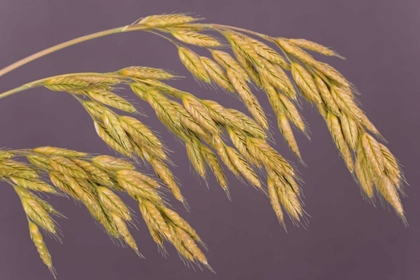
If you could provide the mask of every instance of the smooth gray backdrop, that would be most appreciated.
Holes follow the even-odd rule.
[[[171,156],[178,166],[174,172],[182,184],[182,189],[193,210],[188,214],[179,203],[173,203],[181,215],[193,225],[208,245],[208,260],[217,273],[194,271],[184,266],[174,250],[168,245],[170,256],[166,259],[162,258],[143,224],[134,233],[141,251],[147,258],[141,261],[132,251],[114,245],[83,208],[69,200],[52,198],[52,203],[70,219],[58,219],[64,235],[63,245],[46,238],[60,280],[209,279],[266,279],[415,280],[420,278],[420,238],[419,151],[420,55],[420,2],[416,0],[289,0],[221,1],[175,0],[160,1],[128,0],[101,1],[1,0],[0,5],[0,68],[30,54],[63,41],[94,32],[131,23],[138,18],[153,14],[176,12],[192,12],[212,22],[239,26],[271,35],[310,39],[335,49],[348,60],[324,59],[342,72],[363,94],[360,98],[364,109],[389,142],[388,146],[403,164],[406,176],[411,185],[407,190],[408,197],[403,200],[410,226],[406,229],[393,212],[379,206],[375,208],[361,198],[359,189],[346,169],[334,145],[323,121],[313,108],[306,106],[304,113],[312,132],[311,142],[299,135],[301,151],[308,167],[301,166],[287,149],[271,118],[279,152],[297,164],[304,179],[305,209],[310,215],[308,229],[296,228],[288,221],[288,234],[280,227],[266,197],[229,176],[233,201],[229,201],[211,176],[209,190],[192,172],[182,145],[159,123],[150,108],[127,91],[122,93],[138,103],[149,116],[143,120],[161,133],[169,147],[176,152]],[[197,85],[180,62],[175,48],[165,40],[151,34],[137,32],[115,35],[78,45],[36,61],[0,78],[0,90],[4,91],[30,81],[57,74],[94,71],[105,72],[132,65],[160,67],[172,70],[187,77],[171,84],[205,98],[215,99],[228,106],[242,109],[242,105],[221,91],[213,92]],[[96,135],[90,119],[75,99],[64,93],[50,92],[45,89],[35,89],[0,100],[0,147],[15,148],[30,148],[43,145],[52,145],[96,153],[113,154]],[[26,219],[17,196],[7,184],[0,183],[0,280],[53,279],[42,263],[29,237]],[[263,107],[269,108],[266,100],[262,98]]]

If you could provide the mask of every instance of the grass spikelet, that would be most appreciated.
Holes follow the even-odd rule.
[[[162,204],[163,200],[155,190],[140,180],[136,178],[125,176],[118,174],[117,178],[119,185],[134,199],[145,199],[157,204]]]
[[[77,199],[77,195],[72,189],[68,183],[67,183],[65,178],[63,174],[55,171],[50,171],[49,173],[49,177],[54,186],[55,186],[64,193],[69,195],[74,198]]]
[[[349,89],[351,88],[351,84],[347,80],[340,72],[330,65],[326,63],[317,61],[317,62],[311,65],[315,68],[328,78],[330,79],[339,85],[343,86],[344,88]],[[351,91],[350,94],[352,94]]]
[[[237,53],[244,56],[246,59],[253,63],[257,63],[260,58],[252,46],[247,39],[247,36],[243,35],[243,34],[231,31],[223,31],[222,33],[229,42],[230,43],[233,50]]]
[[[314,79],[322,100],[323,100],[327,108],[332,111],[335,115],[340,116],[340,110],[335,101],[328,87],[321,77],[317,75],[314,75]]]
[[[225,192],[229,199],[230,195],[228,187],[228,183],[218,159],[211,149],[204,145],[201,145],[201,152],[203,156],[205,161],[212,171],[217,181],[222,188]]]
[[[236,168],[252,185],[260,189],[262,188],[261,184],[256,173],[255,172],[249,165],[243,157],[234,149],[230,147],[226,147],[226,151],[229,158],[231,162]]]
[[[133,165],[129,162],[121,159],[106,155],[102,155],[100,156],[92,157],[91,162],[98,167],[108,171],[129,170],[135,170],[135,166]]]
[[[230,81],[238,94],[241,98],[248,110],[252,115],[258,123],[260,125],[265,129],[268,129],[268,122],[263,110],[256,97],[252,93],[248,86],[243,78],[231,69],[227,69],[227,74]]]
[[[257,67],[240,52],[238,50],[234,49],[233,48],[233,52],[236,58],[240,65],[245,71],[255,84],[256,86],[261,87],[262,85],[261,79]]]
[[[340,88],[333,84],[331,87],[331,91],[332,97],[333,97],[335,102],[340,109],[342,111],[358,120],[360,120],[364,115],[362,111],[348,94]]]
[[[373,200],[374,196],[374,183],[368,167],[363,149],[363,147],[360,140],[357,150],[357,155],[355,165],[355,173],[362,191],[370,200]]]
[[[88,96],[94,100],[108,106],[127,112],[133,113],[137,112],[136,108],[128,101],[112,92],[103,90],[90,90],[92,91],[87,91]]]
[[[259,138],[267,138],[267,134],[265,132],[255,121],[245,114],[240,111],[233,109],[228,108],[228,111],[233,115],[239,120],[238,124],[241,123],[241,126],[237,125],[233,127],[235,127],[239,128],[243,125],[247,128],[243,129],[248,133],[254,137]]]
[[[140,196],[142,198],[147,199],[154,202],[159,204],[163,202],[163,201],[159,194],[157,189],[160,189],[160,184],[156,181],[148,176],[136,171],[132,170],[120,170],[116,172],[116,178],[121,187],[128,192],[131,197],[136,198],[136,196]]]
[[[205,163],[204,158],[201,152],[201,146],[203,145],[199,140],[195,139],[188,142],[186,142],[185,145],[188,157],[195,171],[204,179],[206,178],[206,167]]]
[[[149,99],[154,96],[149,93],[152,92],[153,88],[152,86],[144,84],[145,83],[135,82],[134,83],[130,83],[130,87],[135,94],[140,98],[145,101],[150,102]]]
[[[298,197],[301,195],[301,190],[297,181],[297,178],[288,174],[282,174],[282,177],[284,181],[295,193]]]
[[[281,132],[289,147],[292,151],[300,160],[301,161],[303,161],[298,145],[295,138],[291,127],[290,124],[285,115],[279,115],[278,118],[278,126]]]
[[[178,118],[175,123],[177,125],[181,124],[180,125],[184,128],[184,132],[188,133],[192,132],[202,138],[205,139],[209,134],[198,122],[193,119],[186,109],[177,102],[170,100],[169,102],[175,110]],[[187,140],[190,137],[188,136]]]
[[[46,201],[41,199],[35,195],[34,195],[31,193],[27,192],[30,197],[36,201],[37,201],[37,203],[41,205],[41,207],[49,213],[49,214],[54,215],[61,217],[65,217],[62,213],[58,212],[53,206]]]
[[[221,45],[219,41],[216,39],[210,36],[196,32],[192,31],[187,31],[177,30],[179,31],[174,31],[170,33],[177,39],[185,43],[202,47],[217,47]]]
[[[53,156],[72,157],[83,157],[87,156],[87,153],[61,148],[48,146],[44,146],[42,147],[38,147],[32,150],[34,151],[34,152],[46,155]]]
[[[300,130],[308,136],[307,133],[307,129],[306,124],[295,105],[293,103],[288,97],[280,93],[279,92],[278,96],[284,108],[284,112],[288,119]]]
[[[30,221],[29,222],[29,230],[31,239],[35,245],[39,254],[39,255],[43,262],[48,268],[49,269],[51,274],[56,278],[56,273],[54,268],[53,268],[51,255],[50,254],[43,239],[42,235],[37,225]]]
[[[377,136],[381,139],[384,139],[380,132],[379,131],[368,118],[365,114],[360,114],[360,121],[363,126],[369,131],[376,135]]]
[[[107,186],[112,186],[113,182],[111,178],[108,174],[108,173],[97,167],[91,163],[90,162],[78,159],[71,160],[75,163],[85,171],[88,175],[90,180],[96,183],[103,184]]]
[[[134,250],[139,257],[144,258],[144,256],[139,252],[138,247],[135,241],[135,240],[129,231],[127,226],[123,219],[118,215],[112,212],[111,216],[114,223],[117,229],[118,233],[122,236],[124,241]]]
[[[297,46],[288,42],[288,39],[284,38],[277,38],[276,37],[275,42],[280,48],[281,49],[290,55],[294,57],[307,64],[314,65],[318,63],[312,56]]]
[[[37,179],[39,176],[38,172],[30,166],[28,164],[20,162],[10,159],[6,160],[4,160],[0,162],[0,167],[1,165],[0,171],[2,171],[9,175],[7,176],[15,175],[21,178],[30,179]]]
[[[190,252],[194,259],[196,259],[211,270],[212,270],[208,263],[208,262],[205,256],[188,233],[184,231],[185,230],[179,227],[175,228],[177,236],[180,240],[181,240],[183,244],[189,252]]]
[[[40,180],[36,179],[28,179],[12,176],[8,178],[16,185],[23,188],[35,191],[40,192],[55,194],[58,192],[50,185]]]
[[[15,187],[15,192],[19,195],[24,210],[29,219],[35,223],[46,231],[52,234],[56,234],[57,233],[54,221],[52,219],[46,210],[39,204],[37,200],[34,199],[30,196],[21,195],[21,192],[19,191],[19,187]]]
[[[219,156],[222,161],[226,166],[236,177],[240,177],[240,172],[236,166],[237,165],[233,164],[227,152],[227,147],[228,147],[219,136],[217,136],[213,138],[212,145],[216,152]]]
[[[85,171],[69,159],[59,156],[53,156],[49,158],[49,163],[52,169],[62,173],[67,174],[73,177],[78,178],[88,178],[88,177]]]
[[[233,126],[235,122],[236,123],[237,119],[224,107],[218,103],[212,100],[201,100],[201,103],[207,107],[209,111],[209,113],[212,119],[218,123],[224,125],[229,125]]]
[[[145,89],[140,83],[132,83],[131,87],[134,93],[144,100],[148,102],[150,106],[154,109],[157,116],[162,123],[166,126],[176,135],[179,130],[179,115],[177,111],[169,100],[158,91],[147,87]]]
[[[183,243],[181,238],[179,238],[179,237],[176,230],[176,226],[170,225],[169,227],[170,229],[172,238],[170,240],[173,245],[177,251],[179,256],[184,262],[185,263],[193,263],[195,260],[193,255],[192,254],[186,247]]]
[[[273,179],[269,176],[267,179],[267,186],[269,199],[273,209],[282,227],[286,229],[286,226],[284,220],[284,216],[280,203],[276,188],[275,187]]]
[[[289,97],[294,100],[296,100],[297,96],[293,85],[289,79],[287,75],[281,67],[273,64],[269,62],[265,62],[258,68],[260,75],[261,80],[265,80],[276,88],[281,90],[283,92]]]
[[[203,242],[197,233],[191,226],[188,222],[183,219],[178,213],[169,208],[165,207],[161,206],[163,207],[160,207],[160,210],[166,218],[168,220],[170,220],[173,224],[182,229],[188,234],[196,241],[203,243]]]
[[[246,137],[249,137],[246,135],[247,134],[227,126],[227,128],[226,129],[233,144],[249,163],[258,167],[261,167],[260,163],[253,158],[252,155],[249,154],[248,149],[246,145]]]
[[[264,63],[263,66],[268,70],[270,70],[273,75],[276,76],[280,83],[278,88],[286,95],[293,100],[297,100],[297,95],[293,84],[286,73],[280,66],[270,63]]]
[[[83,89],[89,87],[89,82],[85,81],[78,81],[80,80],[73,78],[75,77],[55,77],[47,80],[44,84],[45,87],[53,91],[67,91],[78,90]]]
[[[389,178],[385,176],[381,176],[383,177],[378,177],[375,179],[375,183],[377,188],[380,193],[389,204],[393,207],[395,211],[402,220],[406,223],[405,219],[404,210],[400,199],[398,193],[396,189]]]
[[[144,220],[147,220],[150,225],[163,236],[167,239],[170,240],[172,239],[172,235],[170,231],[169,227],[161,213],[156,206],[152,203],[146,200],[140,200],[139,203],[139,208]]]
[[[340,152],[342,156],[344,161],[350,172],[353,172],[354,168],[353,158],[350,150],[344,138],[341,127],[338,117],[334,115],[330,110],[327,114],[327,120],[326,118],[327,125],[329,129],[335,144]]]
[[[257,53],[249,39],[253,40],[255,40],[251,38],[242,33],[240,33],[232,31],[223,31],[222,33],[227,39],[231,45],[232,49],[240,53],[253,63],[257,63],[261,58]]]
[[[114,192],[107,188],[103,187],[98,187],[97,190],[99,199],[103,205],[107,210],[115,213],[120,217],[126,221],[131,221],[131,214],[128,208],[118,195],[117,196]]]
[[[299,47],[327,56],[335,56],[343,59],[345,58],[341,56],[334,51],[326,47],[315,42],[304,39],[288,39],[288,42]]]
[[[31,164],[38,168],[45,169],[49,170],[48,169],[50,168],[49,159],[50,158],[42,156],[34,155],[26,155],[26,157]]]
[[[384,158],[384,165],[385,171],[388,176],[399,189],[401,182],[403,178],[403,177],[398,160],[397,160],[386,146],[380,143],[379,142],[379,146]]]
[[[86,206],[95,204],[96,203],[95,198],[91,193],[91,188],[84,188],[84,186],[80,183],[83,181],[80,181],[70,175],[66,174],[61,174],[60,178],[71,190],[74,198],[77,200],[84,202]]]
[[[298,197],[297,195],[290,186],[286,185],[282,178],[276,177],[278,178],[274,178],[274,182],[277,193],[281,204],[285,210],[288,214],[294,221],[299,222],[304,213]]]
[[[211,83],[211,80],[208,73],[202,63],[199,56],[196,53],[189,49],[182,47],[178,47],[178,52],[180,59],[183,64],[191,73],[192,74],[199,79],[207,83]]]
[[[340,119],[341,126],[343,134],[347,143],[353,151],[355,151],[357,146],[357,143],[359,135],[359,127],[357,122],[351,117],[345,114],[341,114]]]
[[[259,41],[249,37],[247,37],[247,38],[252,45],[253,48],[258,55],[267,60],[282,67],[282,68],[287,70],[289,69],[289,65],[288,64],[282,56],[276,52],[276,51],[265,44]]]
[[[128,137],[128,136],[122,127],[120,123],[116,114],[109,110],[105,110],[103,113],[102,119],[104,126],[106,130],[114,140],[118,142],[125,150],[127,152],[124,154],[130,154],[133,152],[133,148]]]
[[[82,104],[87,112],[94,118],[101,121],[103,113],[107,110],[107,108],[101,105],[96,102],[88,101],[83,101]]]
[[[158,80],[150,79],[142,79],[137,81],[142,85],[143,89],[144,90],[148,91],[153,89],[159,91],[175,98],[178,99],[182,98],[186,92],[180,90],[169,85]]]
[[[134,178],[139,180],[146,184],[150,187],[154,189],[156,189],[160,188],[161,185],[155,180],[152,178],[146,175],[141,173],[134,170],[121,170],[117,172],[117,175],[122,176]]]
[[[117,73],[124,76],[132,78],[143,79],[151,79],[164,80],[168,80],[176,78],[177,77],[173,74],[167,71],[162,69],[149,67],[139,66],[130,66],[132,67],[127,67],[120,70]]]
[[[263,165],[264,165],[266,169],[271,170],[278,174],[288,174],[295,177],[295,172],[292,166],[273,148],[263,139],[261,139],[250,137],[246,137],[247,145],[249,153],[257,160]]]
[[[213,120],[210,115],[207,108],[201,103],[198,99],[191,95],[184,95],[182,99],[182,104],[183,102],[184,107],[195,121],[204,129],[210,133],[213,134],[218,134],[219,130],[217,125]]]
[[[280,114],[284,114],[286,110],[285,109],[279,98],[279,94],[275,87],[267,81],[263,79],[262,83],[262,87],[266,94],[268,98],[268,100],[273,110],[276,115]]]
[[[126,116],[120,116],[118,118],[122,127],[131,137],[136,143],[140,147],[145,150],[154,157],[162,160],[166,160],[167,156],[165,152],[166,147],[163,144],[154,134],[149,128],[134,118]],[[136,148],[133,144],[133,147],[136,151]]]
[[[119,142],[114,139],[104,126],[95,121],[94,124],[95,129],[99,137],[110,147],[121,154],[131,158],[132,155],[132,151],[127,151]]]
[[[213,81],[223,89],[229,92],[233,92],[235,90],[234,89],[227,77],[225,72],[222,67],[221,67],[215,62],[209,58],[202,56],[201,55],[200,59],[203,66],[206,70],[211,80]]]
[[[196,18],[189,16],[185,14],[180,13],[178,14],[170,14],[154,15],[148,16],[144,18],[137,22],[137,24],[143,25],[151,27],[167,27],[174,26],[182,24],[189,23],[200,20],[202,18]]]
[[[303,67],[298,63],[292,63],[291,66],[291,71],[293,78],[300,89],[303,95],[308,101],[313,102],[316,104],[320,104],[323,102],[322,101],[315,83],[311,75],[307,72],[305,68]]]
[[[222,106],[218,103],[214,101],[210,100],[202,100],[201,103],[205,105],[209,110],[211,118],[221,125],[233,127],[246,132],[255,137],[262,138],[267,138],[265,131],[252,119],[243,113],[237,110],[233,109],[226,108]]]
[[[217,63],[218,63],[227,70],[227,69],[231,69],[238,73],[238,75],[242,76],[242,79],[249,81],[250,79],[246,72],[230,54],[226,52],[218,50],[211,50],[212,57],[214,58]]]
[[[96,186],[91,185],[90,183],[84,180],[74,178],[66,174],[63,174],[63,178],[65,183],[71,188],[73,198],[82,202],[86,207],[94,219],[96,219],[104,228],[109,235],[116,237],[120,236],[119,235],[114,223],[109,217],[106,211],[102,206],[97,195],[95,188]]]
[[[80,90],[89,90],[99,88],[104,88],[106,89],[121,82],[121,80],[104,74],[90,75],[83,75],[73,74],[75,75],[70,75],[56,76],[46,80],[44,83],[44,86],[53,91],[65,91],[69,92],[74,91],[76,92]]]
[[[371,136],[367,133],[363,133],[360,138],[360,140],[363,146],[364,153],[366,157],[367,161],[371,167],[373,172],[374,172],[377,177],[382,177],[384,174],[384,158],[380,147],[378,142]]]
[[[159,161],[155,160],[154,160],[150,162],[155,172],[158,176],[170,190],[176,199],[181,202],[185,204],[186,203],[184,198],[181,193],[181,191],[179,187],[175,181],[175,179],[172,173],[168,167],[163,163]]]

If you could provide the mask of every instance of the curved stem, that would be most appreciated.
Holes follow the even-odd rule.
[[[18,61],[0,70],[0,77],[30,62],[47,55],[70,46],[97,38],[102,37],[109,35],[118,33],[134,31],[139,30],[143,30],[149,28],[142,25],[129,25],[121,27],[106,30],[94,33],[73,39],[59,44],[43,50]]]
[[[21,86],[5,92],[1,94],[0,95],[0,99],[4,98],[18,92],[20,92],[28,89],[32,87],[27,85],[29,84],[26,84]]]

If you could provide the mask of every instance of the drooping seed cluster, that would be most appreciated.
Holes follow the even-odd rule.
[[[182,202],[188,207],[174,176],[167,164],[171,162],[167,157],[165,147],[159,138],[145,125],[137,119],[129,116],[120,116],[108,107],[115,108],[130,113],[137,113],[136,108],[127,100],[112,92],[113,88],[109,86],[111,81],[118,81],[112,85],[122,83],[128,79],[148,78],[149,79],[171,79],[177,76],[163,70],[149,67],[127,67],[115,73],[108,74],[104,74],[104,79],[96,84],[94,79],[84,87],[74,84],[67,83],[65,89],[62,89],[61,82],[61,76],[53,77],[47,80],[44,84],[76,95],[93,120],[95,129],[99,137],[110,147],[119,153],[127,157],[138,157],[149,163],[159,177],[172,192],[176,199]],[[100,74],[93,75],[77,74],[72,75],[65,75],[65,79],[86,80],[92,76],[100,76]],[[104,82],[109,77],[110,81]],[[86,97],[82,100],[80,97]],[[73,92],[77,89],[77,93]]]
[[[240,32],[227,26],[195,23],[196,19],[187,15],[176,14],[147,17],[138,22],[151,29],[170,34],[179,42],[209,49],[212,59],[198,54],[186,46],[176,43],[180,60],[194,77],[203,82],[217,85],[228,92],[234,93],[244,104],[254,120],[242,113],[208,100],[200,100],[193,95],[165,84],[160,80],[171,79],[176,76],[164,70],[147,67],[129,67],[104,76],[128,84],[139,97],[150,104],[163,124],[185,143],[187,154],[194,168],[202,178],[206,178],[206,164],[213,171],[222,187],[227,191],[227,183],[217,157],[237,176],[241,175],[258,188],[263,188],[253,167],[263,169],[276,189],[287,188],[294,190],[298,180],[291,165],[267,143],[268,122],[265,112],[251,89],[251,83],[265,93],[277,118],[277,125],[286,142],[294,154],[303,161],[292,127],[308,136],[308,126],[297,108],[299,94],[318,107],[320,114],[324,117],[333,139],[350,172],[354,172],[363,192],[371,199],[378,194],[392,205],[399,216],[404,219],[403,210],[398,194],[404,179],[398,163],[393,155],[368,132],[380,137],[379,132],[358,106],[355,96],[355,88],[332,66],[314,59],[306,50],[329,56],[342,57],[324,46],[307,40],[272,37],[251,31],[247,32],[276,45],[281,50],[281,54],[263,42],[246,34],[247,30]],[[95,128],[102,139],[115,150],[126,156],[131,156],[135,149],[126,135],[128,127],[122,128],[115,115],[109,110],[105,110],[93,102],[85,101],[84,105],[91,115],[103,120],[95,122]],[[168,170],[162,161],[158,161],[161,166],[153,168],[180,201],[184,201],[172,175],[163,174],[162,170]],[[286,205],[296,205],[299,214],[304,212],[298,203],[300,192],[289,193],[276,191],[277,199],[286,211]],[[225,38],[234,56],[221,49],[226,45],[215,37],[197,32],[203,30],[217,31]],[[119,108],[108,101],[116,98],[100,97],[90,93],[90,97],[97,103]],[[227,133],[235,148],[225,144],[223,136]],[[297,202],[293,204],[282,203],[281,196]],[[153,160],[157,156],[143,153],[140,157]],[[137,150],[148,148],[143,144],[137,146]],[[104,84],[108,90],[111,80]],[[273,192],[269,199],[274,203]],[[290,179],[285,179],[285,174],[291,175]]]
[[[187,47],[178,46],[180,60],[194,76],[205,83],[213,83],[229,92],[235,92],[262,129],[268,129],[267,118],[256,97],[252,93],[248,84],[252,83],[265,93],[277,117],[277,125],[290,148],[302,161],[302,157],[293,133],[292,125],[307,135],[307,126],[297,108],[298,93],[317,106],[349,171],[355,174],[362,191],[373,202],[376,194],[384,199],[393,207],[398,215],[405,221],[404,212],[399,196],[403,191],[404,178],[399,163],[386,146],[372,136],[383,137],[360,108],[355,96],[356,88],[333,67],[314,58],[308,51],[328,56],[342,57],[332,50],[314,42],[303,39],[289,39],[281,37],[273,37],[247,30],[215,24],[199,24],[191,22],[178,26],[187,32],[189,27],[219,32],[227,41],[236,59],[226,52],[214,47],[224,46],[222,42],[208,46],[202,44],[192,38],[177,36],[171,29],[166,30],[181,42],[201,47],[206,47],[210,52],[214,60],[197,54]],[[235,138],[233,132],[227,130],[234,144],[242,139],[242,145],[235,144],[237,148],[251,164],[253,159],[243,151],[250,148],[250,141],[243,143],[243,136]],[[250,34],[274,44],[281,51],[282,55],[266,44],[246,34]],[[278,180],[270,179],[271,173],[267,170],[269,180],[266,185],[275,185]],[[275,193],[271,191],[270,200],[276,205]]]
[[[128,224],[134,223],[132,212],[117,193],[124,192],[137,202],[141,213],[152,236],[161,249],[162,253],[166,252],[163,241],[166,240],[173,244],[183,258],[192,263],[201,263],[210,268],[206,258],[196,243],[204,244],[193,228],[173,210],[169,208],[162,195],[160,182],[151,177],[136,170],[135,166],[129,161],[109,156],[103,155],[93,157],[85,153],[54,147],[40,147],[30,150],[0,151],[0,179],[11,184],[20,198],[29,223],[31,237],[39,253],[41,258],[53,274],[55,274],[51,258],[41,233],[40,229],[54,236],[59,237],[59,232],[52,216],[63,216],[53,206],[39,197],[36,193],[45,193],[66,195],[80,202],[84,205],[95,220],[99,222],[110,236],[119,240],[123,241],[141,257],[136,241],[129,231]],[[14,157],[25,157],[31,164],[15,161]],[[47,183],[47,176],[51,184]]]
[[[399,163],[386,146],[378,141],[382,136],[358,105],[355,87],[333,67],[314,58],[308,51],[328,56],[342,57],[335,52],[317,43],[303,39],[291,39],[270,36],[248,30],[223,25],[196,23],[200,19],[184,14],[152,15],[138,21],[132,26],[142,26],[145,30],[157,32],[176,45],[180,61],[198,81],[217,86],[234,95],[242,101],[250,116],[237,110],[225,107],[215,101],[200,99],[190,93],[175,88],[162,81],[177,78],[175,74],[162,69],[138,66],[127,67],[112,73],[86,73],[62,75],[45,79],[40,85],[55,91],[64,91],[74,95],[81,103],[92,118],[97,134],[111,148],[126,157],[133,159],[141,158],[153,167],[155,173],[176,199],[187,205],[176,179],[168,166],[171,162],[166,153],[167,149],[154,132],[135,117],[118,115],[113,108],[129,113],[138,113],[134,105],[114,92],[117,85],[128,84],[135,94],[153,108],[159,120],[178,138],[183,142],[189,159],[195,171],[206,181],[209,168],[226,194],[230,197],[227,179],[221,164],[238,177],[245,180],[268,196],[280,224],[285,227],[284,210],[295,224],[302,223],[305,216],[301,201],[300,179],[292,165],[270,145],[269,120],[252,89],[256,88],[265,94],[276,117],[277,125],[286,143],[299,160],[304,161],[294,134],[294,128],[309,137],[308,126],[298,110],[300,97],[315,105],[326,123],[333,140],[350,172],[354,173],[364,195],[372,201],[378,196],[388,202],[405,223],[404,211],[399,195],[403,193],[404,178]],[[48,214],[59,214],[35,196],[32,191],[54,193],[58,190],[84,203],[94,218],[100,222],[111,236],[122,239],[140,255],[126,224],[132,222],[129,210],[115,192],[124,191],[137,201],[142,215],[154,240],[164,253],[163,241],[167,240],[173,244],[184,259],[193,262],[197,261],[207,266],[207,261],[195,242],[202,242],[193,229],[175,212],[167,207],[159,191],[161,185],[152,178],[137,171],[129,161],[107,156],[91,157],[83,153],[50,147],[36,148],[25,155],[37,169],[12,159],[16,155],[9,151],[0,151],[0,177],[13,185],[20,198],[30,221],[31,235],[44,262],[52,269],[51,261],[38,227],[55,234],[55,226]],[[38,169],[47,172],[55,188],[39,178]],[[204,48],[209,51],[209,57],[198,54],[187,45]],[[218,32],[226,41],[221,40],[201,31]],[[37,210],[45,214],[34,216]],[[260,183],[262,175],[267,183]]]

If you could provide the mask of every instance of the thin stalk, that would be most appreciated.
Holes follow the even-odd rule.
[[[18,61],[0,70],[0,77],[24,65],[37,59],[57,51],[68,47],[73,45],[108,35],[139,30],[143,30],[149,28],[142,25],[129,25],[121,27],[106,30],[94,33],[73,39],[59,44],[43,50]]]

